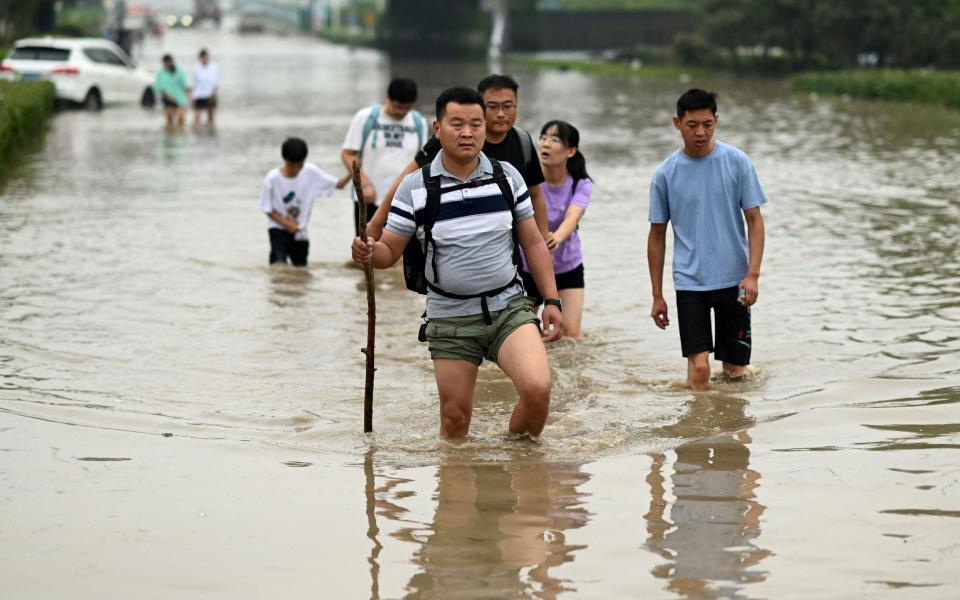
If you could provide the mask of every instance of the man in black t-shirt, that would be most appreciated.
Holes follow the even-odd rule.
[[[535,144],[529,133],[515,125],[518,112],[518,83],[509,76],[493,74],[486,77],[480,81],[477,87],[485,102],[485,118],[486,140],[482,150],[486,156],[510,163],[521,173],[530,194],[537,226],[543,236],[547,236],[547,208],[541,185],[544,180]],[[431,162],[440,151],[440,144],[436,137],[431,137],[400,175],[392,188],[383,198],[379,207],[367,227],[367,234],[375,239],[379,239],[387,220],[394,194],[400,181],[408,174]]]

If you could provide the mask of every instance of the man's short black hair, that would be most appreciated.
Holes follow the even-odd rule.
[[[206,48],[202,48],[197,55],[201,57],[209,54]]]
[[[416,102],[418,95],[418,91],[416,83],[412,79],[404,78],[395,78],[390,82],[387,92],[387,96],[389,99],[402,104],[410,104]]]
[[[302,162],[306,159],[308,152],[308,148],[306,142],[300,138],[290,137],[285,140],[281,148],[281,154],[284,161],[297,163]]]
[[[438,97],[436,101],[436,121],[441,121],[442,117],[445,112],[447,104],[451,102],[468,105],[473,104],[479,105],[485,113],[485,104],[483,98],[480,93],[472,89],[461,86],[457,86],[445,89]]]
[[[162,57],[162,62],[164,62],[168,61],[173,62],[173,59],[172,55],[168,54],[164,54]]]
[[[717,105],[716,100],[718,96],[715,92],[710,92],[697,88],[693,88],[684,93],[677,101],[677,116],[681,118],[688,112],[705,109],[709,109],[715,115],[717,111]]]
[[[482,79],[477,86],[477,91],[482,94],[489,89],[497,90],[498,89],[510,89],[516,94],[518,94],[519,85],[513,78],[507,75],[493,74]]]

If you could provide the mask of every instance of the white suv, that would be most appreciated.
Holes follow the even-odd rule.
[[[54,83],[58,100],[79,103],[92,110],[98,110],[107,104],[127,102],[139,102],[146,106],[154,106],[153,75],[142,68],[118,46],[109,40],[94,38],[70,38],[58,39],[48,37],[18,40],[0,65],[0,78],[18,80],[48,80]]]

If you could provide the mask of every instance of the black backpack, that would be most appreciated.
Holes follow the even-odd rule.
[[[424,212],[424,242],[422,248],[415,234],[405,248],[403,259],[404,278],[407,288],[421,294],[426,294],[429,289],[445,297],[459,299],[481,298],[484,319],[487,324],[492,324],[486,298],[495,296],[522,280],[518,276],[505,286],[472,295],[461,295],[448,292],[439,287],[439,274],[436,262],[436,243],[432,235],[432,229],[439,215],[442,193],[464,189],[480,187],[496,182],[511,213],[512,220],[513,258],[514,265],[520,265],[520,259],[516,216],[514,212],[515,201],[513,191],[500,163],[494,159],[490,159],[493,171],[493,178],[479,179],[457,185],[441,188],[441,176],[430,177],[430,165],[425,165],[421,171],[427,194]],[[426,276],[426,257],[431,254],[431,264],[435,279],[431,283]],[[431,244],[434,250],[430,253]]]

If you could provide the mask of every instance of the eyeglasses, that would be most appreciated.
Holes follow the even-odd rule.
[[[493,103],[486,103],[486,108],[487,110],[496,114],[502,110],[505,113],[511,112],[517,110],[517,103],[513,102],[506,102],[501,104]]]

